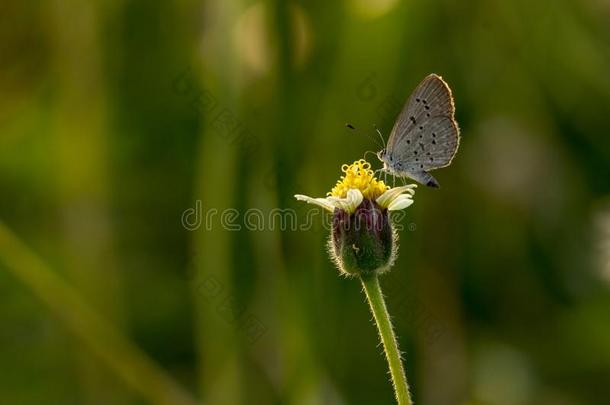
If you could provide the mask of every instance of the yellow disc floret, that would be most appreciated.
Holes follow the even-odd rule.
[[[362,158],[350,165],[345,164],[341,167],[344,174],[333,188],[327,195],[339,198],[346,198],[348,189],[358,189],[363,195],[365,199],[375,199],[389,189],[384,183],[376,178],[370,164]]]

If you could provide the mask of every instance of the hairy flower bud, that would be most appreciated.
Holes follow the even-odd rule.
[[[416,185],[405,185],[391,188],[375,177],[369,163],[362,159],[342,166],[343,175],[325,198],[315,198],[300,194],[294,195],[297,199],[324,208],[333,214],[332,228],[328,246],[331,257],[341,272],[346,275],[376,275],[386,271],[394,264],[397,248],[397,236],[389,217],[389,212],[405,209],[413,203]]]
[[[395,258],[397,245],[396,234],[393,229],[387,208],[383,208],[373,200],[364,199],[354,212],[350,213],[339,208],[334,209],[332,227],[329,248],[333,260],[341,272],[347,275],[366,275],[379,274],[390,268]]]

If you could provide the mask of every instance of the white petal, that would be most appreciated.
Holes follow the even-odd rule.
[[[388,207],[389,212],[390,211],[401,210],[410,206],[414,202],[409,195],[400,195],[392,201]]]
[[[328,200],[337,207],[349,213],[353,213],[363,200],[363,196],[361,192],[357,189],[349,189],[346,198],[328,197]]]
[[[356,189],[349,189],[347,193],[347,198],[352,208],[351,211],[355,211],[356,208],[362,203],[363,199],[363,195],[360,190]]]
[[[307,203],[316,205],[328,210],[328,211],[333,212],[336,206],[336,204],[332,204],[334,203],[328,200],[331,198],[313,198],[308,196],[302,195],[296,194],[298,195],[294,195],[294,196],[297,200],[307,202]]]
[[[382,207],[389,207],[392,203],[394,199],[406,192],[412,195],[416,194],[414,189],[418,185],[412,184],[409,185],[392,188],[386,191],[380,196],[376,200],[378,204]]]

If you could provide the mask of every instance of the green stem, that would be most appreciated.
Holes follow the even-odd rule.
[[[377,325],[388,363],[398,405],[413,405],[410,395],[409,388],[404,370],[402,364],[397,342],[377,276],[363,276],[361,279],[369,304]]]

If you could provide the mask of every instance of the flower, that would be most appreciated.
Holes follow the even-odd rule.
[[[332,212],[337,208],[352,214],[364,199],[373,200],[383,209],[391,211],[405,209],[413,203],[413,197],[417,185],[413,184],[391,188],[375,177],[370,164],[362,158],[352,164],[341,166],[344,174],[328,194],[326,198],[315,198],[298,194],[294,196],[298,200],[317,205]]]
[[[325,198],[314,198],[299,194],[294,196],[298,200],[317,205],[333,213],[333,221],[331,235],[329,242],[329,251],[334,262],[342,273],[350,275],[360,275],[379,274],[389,269],[395,260],[397,248],[397,236],[389,216],[389,211],[405,209],[412,204],[416,186],[415,184],[391,188],[375,177],[370,164],[362,159],[350,165],[343,165],[342,170],[344,174]]]

